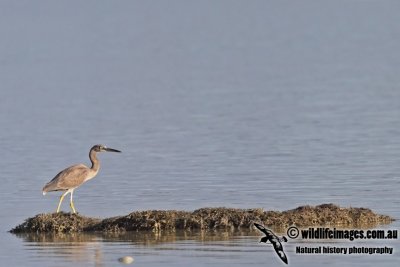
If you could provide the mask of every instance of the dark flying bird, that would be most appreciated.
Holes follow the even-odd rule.
[[[274,234],[271,230],[264,227],[264,226],[257,223],[253,223],[259,230],[265,234],[265,236],[261,238],[260,242],[267,243],[267,241],[270,241],[281,260],[287,264],[288,264],[288,260],[283,250],[283,246],[282,246],[281,242],[287,242],[287,238],[284,236],[280,238]]]
[[[116,149],[108,148],[103,145],[95,145],[90,149],[89,156],[90,160],[92,164],[90,168],[83,164],[79,164],[71,166],[65,169],[59,173],[49,182],[43,187],[43,195],[51,191],[67,191],[61,195],[56,212],[58,213],[60,209],[61,204],[65,196],[70,192],[70,206],[73,212],[76,213],[73,201],[73,191],[87,181],[95,177],[98,172],[100,167],[100,163],[96,156],[96,153],[101,152],[122,152]]]

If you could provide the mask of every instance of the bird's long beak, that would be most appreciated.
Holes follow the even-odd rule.
[[[111,148],[106,148],[104,149],[108,152],[116,152],[121,153],[121,151]]]

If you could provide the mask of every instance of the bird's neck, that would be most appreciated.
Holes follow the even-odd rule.
[[[97,173],[100,167],[99,160],[97,159],[96,152],[92,150],[91,150],[89,154],[89,157],[92,164],[91,169]]]

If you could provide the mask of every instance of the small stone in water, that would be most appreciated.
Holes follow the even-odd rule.
[[[130,264],[134,261],[133,257],[129,256],[126,256],[119,258],[118,261],[125,264]]]

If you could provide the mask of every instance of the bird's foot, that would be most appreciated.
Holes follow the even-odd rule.
[[[76,212],[73,202],[70,202],[70,206],[74,214],[76,214]]]

